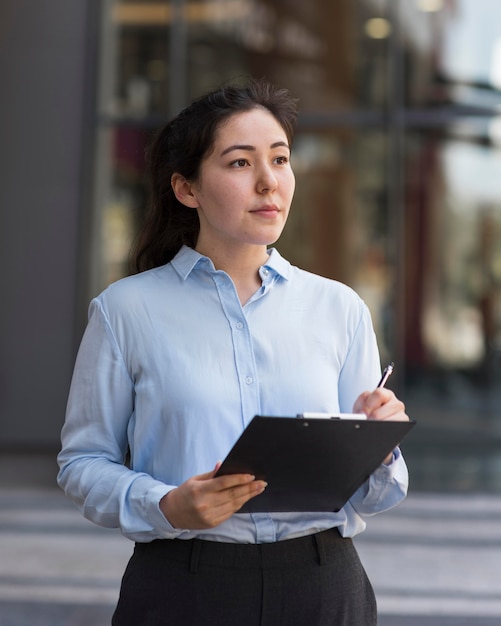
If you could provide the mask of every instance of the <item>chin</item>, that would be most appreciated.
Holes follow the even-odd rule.
[[[256,245],[263,245],[270,246],[276,243],[280,237],[283,231],[283,228],[281,228],[278,233],[276,230],[273,234],[269,233],[265,234],[261,237],[256,237]]]

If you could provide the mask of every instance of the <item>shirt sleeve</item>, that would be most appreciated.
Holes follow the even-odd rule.
[[[381,372],[380,358],[376,338],[369,311],[366,305],[362,303],[359,322],[342,369],[339,381],[339,393],[341,410],[348,412],[353,411],[353,405],[359,394],[366,390],[374,389],[379,379]],[[392,462],[387,465],[382,464],[359,489],[350,499],[350,503],[360,516],[366,516],[385,511],[395,506],[405,498],[408,490],[408,471],[403,456],[397,447],[394,451]]]
[[[396,506],[406,497],[408,486],[408,470],[399,448],[395,448],[391,463],[387,465],[381,464],[370,477],[357,491],[350,499],[350,504],[361,517],[368,516],[388,510]]]
[[[115,337],[100,302],[97,298],[91,303],[88,323],[77,357],[68,400],[65,423],[62,430],[62,449],[58,456],[59,467],[58,484],[79,508],[85,517],[102,526],[120,528],[123,535],[135,541],[146,542],[158,538],[172,538],[180,536],[183,532],[172,527],[159,509],[159,501],[174,486],[165,484],[144,473],[134,472],[124,465],[128,447],[127,432],[134,413],[134,383],[130,376]]]
[[[369,310],[363,301],[358,300],[359,306],[358,315],[353,315],[356,324],[346,356],[339,375],[338,388],[340,410],[349,413],[353,411],[354,402],[363,391],[374,389],[379,379],[381,371],[380,357],[376,338]]]

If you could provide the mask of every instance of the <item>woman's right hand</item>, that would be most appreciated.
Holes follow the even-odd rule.
[[[267,485],[264,481],[256,480],[254,476],[246,474],[237,474],[214,477],[222,462],[218,462],[212,471],[192,477],[176,488],[167,493],[160,501],[160,508],[166,518],[174,528],[185,529],[204,529],[216,527],[237,512],[247,501],[263,492]]]

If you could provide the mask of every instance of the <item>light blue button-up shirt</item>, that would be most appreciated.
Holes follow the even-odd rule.
[[[273,249],[266,264],[259,270],[263,285],[242,308],[231,278],[223,271],[216,271],[211,260],[185,246],[169,264],[115,282],[91,303],[88,324],[77,357],[62,436],[58,482],[88,518],[100,525],[119,528],[126,537],[143,543],[159,538],[190,538],[249,543],[272,542],[308,534],[337,526],[343,536],[353,536],[365,528],[363,517],[392,507],[405,497],[408,479],[406,465],[398,449],[390,466],[381,466],[338,513],[268,513],[236,514],[214,529],[199,531],[173,528],[159,509],[159,501],[168,491],[192,476],[212,470],[217,461],[223,459],[254,415],[294,416],[303,412],[350,412],[360,392],[374,388],[380,375],[380,360],[368,308],[349,286],[295,268]],[[131,458],[127,468],[124,463],[128,450]]]

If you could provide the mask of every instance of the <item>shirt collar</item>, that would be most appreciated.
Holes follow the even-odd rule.
[[[214,265],[210,259],[191,248],[184,245],[170,263],[183,280],[186,280],[195,267],[204,267],[210,271],[215,271]],[[280,254],[274,247],[268,250],[269,260],[262,266],[273,274],[280,276],[285,279],[288,280],[291,269],[290,263],[284,258]]]
[[[267,268],[276,274],[287,280],[288,281],[291,270],[291,264],[274,248],[268,249],[269,259],[267,263],[263,267]]]

